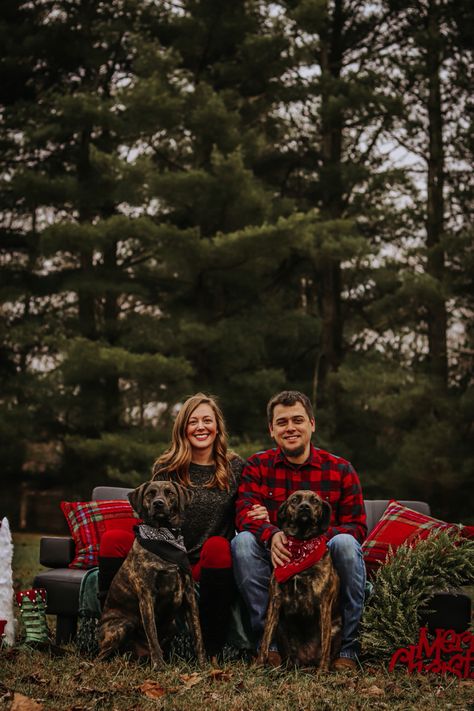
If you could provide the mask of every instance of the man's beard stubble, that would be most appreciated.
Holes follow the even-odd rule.
[[[286,456],[290,458],[295,457],[299,457],[304,453],[306,448],[305,445],[300,445],[300,446],[294,449],[289,450],[287,449],[283,446],[281,448],[283,452]]]

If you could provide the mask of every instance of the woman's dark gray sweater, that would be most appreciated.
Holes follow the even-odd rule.
[[[206,540],[212,536],[222,536],[230,540],[235,536],[235,501],[241,473],[244,462],[239,456],[230,461],[230,472],[229,477],[230,491],[215,488],[205,488],[204,486],[215,473],[215,465],[200,465],[191,463],[189,469],[192,497],[191,503],[187,506],[182,531],[189,559],[192,564],[198,561],[202,547]],[[174,480],[173,473],[166,473],[156,472],[154,479]]]

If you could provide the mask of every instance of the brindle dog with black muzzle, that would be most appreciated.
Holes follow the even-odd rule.
[[[263,665],[267,660],[270,645],[276,633],[276,642],[283,662],[300,667],[312,667],[324,671],[328,670],[331,659],[337,656],[340,639],[339,578],[334,568],[329,551],[325,551],[319,561],[294,575],[284,582],[278,582],[273,573],[270,584],[269,602],[264,633],[257,664]],[[329,528],[331,506],[312,491],[300,490],[293,493],[279,508],[277,522],[280,529],[287,535],[299,541],[310,541],[325,532]]]
[[[206,664],[198,611],[191,571],[185,554],[171,546],[172,554],[178,562],[171,562],[152,551],[154,541],[140,541],[136,538],[128,555],[113,580],[106,599],[99,629],[99,658],[105,658],[115,651],[128,651],[140,658],[150,656],[151,663],[156,669],[164,666],[162,646],[170,642],[176,631],[175,618],[180,609],[184,611],[189,628],[193,634],[197,660],[200,666]],[[138,487],[128,495],[131,505],[146,525],[155,529],[176,529],[180,527],[190,495],[188,491],[178,484],[167,481],[150,481]]]

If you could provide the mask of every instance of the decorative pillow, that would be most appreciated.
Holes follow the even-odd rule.
[[[463,532],[463,527],[457,524],[447,523],[424,514],[415,511],[391,499],[381,518],[362,545],[365,563],[369,574],[374,573],[385,561],[391,547],[393,552],[404,543],[415,543],[419,540],[426,539],[433,531],[442,531]]]
[[[98,553],[100,540],[104,532],[111,529],[120,529],[130,531],[140,520],[127,500],[100,500],[87,502],[72,502],[62,501],[60,505],[68,523],[70,531],[76,546],[75,557],[69,565],[70,568],[90,568],[98,565]]]

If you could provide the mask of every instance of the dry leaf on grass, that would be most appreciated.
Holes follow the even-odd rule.
[[[131,688],[130,684],[118,682],[113,682],[115,683],[110,684],[108,691],[108,692],[119,693],[130,692]]]
[[[15,692],[12,703],[10,707],[10,711],[40,711],[45,708],[43,705],[37,702],[30,698],[19,693]]]
[[[169,691],[161,686],[159,683],[152,680],[145,680],[138,688],[146,697],[152,699],[156,699],[166,695]]]
[[[191,688],[197,684],[203,681],[204,677],[203,675],[197,672],[194,672],[190,674],[183,674],[179,676],[185,688],[182,690],[186,690]]]
[[[380,696],[385,695],[385,690],[375,685],[373,685],[369,687],[361,690],[361,694],[367,696]]]
[[[231,679],[233,675],[232,672],[220,669],[213,669],[209,672],[208,677],[216,681],[227,681]]]

